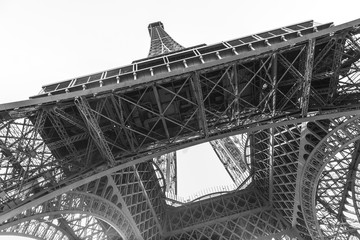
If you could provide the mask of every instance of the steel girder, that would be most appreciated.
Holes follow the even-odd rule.
[[[351,236],[358,237],[357,229],[359,220],[358,168],[357,145],[358,138],[359,54],[358,29],[347,26],[328,33],[328,31],[314,33],[310,39],[278,44],[270,50],[239,59],[223,60],[219,54],[211,65],[190,69],[177,75],[136,82],[108,91],[105,87],[94,95],[86,95],[86,89],[75,102],[70,93],[59,102],[52,102],[61,95],[35,101],[31,100],[18,107],[7,107],[1,112],[2,122],[0,126],[1,166],[1,213],[2,227],[28,222],[37,214],[42,217],[58,213],[47,204],[54,200],[59,207],[69,207],[69,211],[79,212],[79,202],[86,202],[84,197],[99,190],[89,205],[96,216],[94,221],[103,229],[109,229],[105,223],[114,223],[114,213],[119,211],[127,223],[125,228],[117,229],[118,233],[129,234],[130,238],[157,239],[163,236],[173,239],[193,237],[254,238],[260,236],[275,236],[286,239],[286,235],[301,238],[330,238]],[[191,217],[198,228],[183,232],[167,232],[167,210],[163,185],[158,181],[157,168],[148,160],[184,147],[238,133],[249,133],[249,155],[254,182],[248,188],[261,190],[269,205],[249,213],[240,208],[225,221],[220,215],[207,222],[202,218],[194,219],[195,213],[206,216],[206,202],[188,204],[194,210],[182,215],[184,219]],[[109,199],[104,186],[109,186],[116,193],[115,204]],[[72,229],[76,229],[71,218],[63,217]],[[47,107],[31,105],[35,102],[40,103],[48,99]],[[94,181],[94,186],[80,187],[85,183]],[[222,210],[224,202],[216,206]],[[77,200],[76,204],[66,197]],[[328,186],[329,181],[337,186]]]

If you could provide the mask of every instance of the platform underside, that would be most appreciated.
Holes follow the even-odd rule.
[[[171,56],[184,57],[170,62],[158,64],[158,59],[134,63],[128,72],[119,72],[115,75],[101,73],[102,79],[80,83],[64,81],[63,87],[45,88],[42,94],[26,101],[0,105],[0,231],[36,236],[42,239],[86,239],[90,236],[94,239],[349,239],[359,239],[360,215],[359,168],[360,132],[360,19],[340,26],[323,25],[319,27],[309,26],[272,41],[261,40],[220,49],[210,46],[204,49],[214,49],[194,57],[186,57],[181,51]],[[241,134],[247,138],[238,151],[248,166],[244,167],[251,180],[246,186],[213,197],[185,203],[172,201],[166,193],[169,180],[166,175],[171,167],[161,169],[157,164],[159,157],[196,144],[227,138]]]

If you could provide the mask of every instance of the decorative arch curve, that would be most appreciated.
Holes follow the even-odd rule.
[[[45,202],[20,214],[11,221],[1,226],[0,231],[10,228],[13,225],[17,225],[23,222],[30,221],[47,216],[59,214],[77,214],[82,213],[87,214],[102,220],[107,223],[115,229],[123,239],[134,240],[140,238],[138,237],[135,230],[136,226],[132,226],[128,219],[116,205],[105,199],[95,195],[87,193],[75,191],[70,191]]]
[[[0,236],[5,235],[13,235],[25,237],[28,237],[39,240],[51,240],[55,239],[62,240],[69,240],[68,233],[59,227],[49,222],[43,221],[39,219],[29,219],[31,220],[26,220],[2,230],[0,233]]]
[[[339,121],[338,125],[333,128],[315,147],[311,152],[305,164],[303,174],[302,172],[301,193],[301,204],[304,217],[309,232],[314,239],[321,239],[324,237],[317,218],[316,203],[316,195],[318,190],[318,186],[323,172],[325,168],[336,155],[360,139],[360,115],[344,120],[344,117],[336,119],[332,119],[332,123]]]

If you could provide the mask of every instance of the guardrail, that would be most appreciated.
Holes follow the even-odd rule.
[[[229,193],[230,192],[237,190],[244,189],[251,183],[253,175],[249,175],[244,181],[240,181],[230,185],[216,186],[215,186],[201,190],[189,196],[185,197],[169,193],[166,193],[166,199],[168,203],[169,204],[173,206],[179,206],[190,203],[210,198]]]
[[[202,45],[150,58],[135,61],[129,65],[97,73],[43,86],[41,92],[37,95],[29,98],[37,98],[46,96],[78,91],[114,84],[127,81],[131,81],[153,76],[158,74],[184,70],[189,67],[198,65],[251,51],[278,43],[301,37],[305,35],[331,27],[333,23],[321,24],[316,24],[312,21],[309,21],[268,31],[207,46]]]

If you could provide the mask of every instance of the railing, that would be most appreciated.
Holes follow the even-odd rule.
[[[158,57],[148,58],[143,60],[135,61],[129,65],[77,78],[43,86],[41,92],[36,96],[30,98],[44,97],[44,96],[84,90],[118,83],[128,81],[151,77],[158,74],[167,73],[184,69],[189,67],[203,64],[209,62],[251,51],[296,38],[321,30],[331,27],[332,23],[317,25],[312,21],[305,22],[273,30],[232,40],[219,43],[207,46],[202,46],[184,49],[185,50],[162,55]]]
[[[174,206],[181,206],[190,203],[210,198],[229,193],[230,192],[246,188],[251,182],[252,180],[252,176],[250,175],[243,181],[237,182],[233,184],[230,185],[216,186],[204,189],[189,196],[185,197],[169,193],[166,194],[166,199],[168,204]]]

